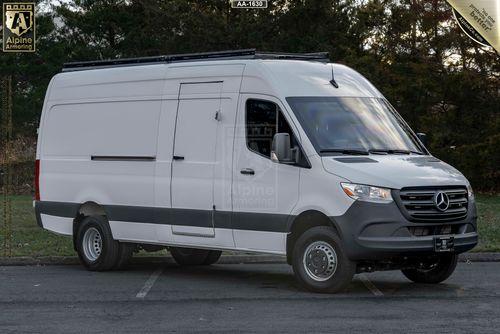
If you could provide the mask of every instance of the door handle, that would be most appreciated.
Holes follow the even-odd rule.
[[[255,173],[255,171],[253,169],[249,168],[245,168],[241,170],[240,173],[246,175],[254,175]]]
[[[182,156],[178,156],[174,155],[173,158],[173,160],[184,160],[184,157]]]

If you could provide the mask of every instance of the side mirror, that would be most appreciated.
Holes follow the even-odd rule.
[[[417,135],[418,139],[423,143],[425,147],[427,144],[427,135],[424,133],[417,133]]]
[[[271,156],[271,160],[275,162],[289,163],[293,163],[296,161],[292,157],[292,151],[290,141],[290,135],[287,133],[276,133],[273,138],[272,145]]]

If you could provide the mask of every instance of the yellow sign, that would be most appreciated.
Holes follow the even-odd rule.
[[[35,3],[3,3],[3,52],[35,52]]]
[[[447,0],[453,8],[455,16],[459,25],[466,34],[480,44],[492,46],[500,55],[500,0]]]

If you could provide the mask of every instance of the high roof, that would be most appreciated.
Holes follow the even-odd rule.
[[[372,97],[382,97],[382,94],[362,75],[350,67],[341,64],[333,63],[307,62],[288,60],[263,60],[257,63],[251,65],[248,61],[245,71],[245,77],[251,76],[252,68],[255,68],[257,72],[259,67],[265,69],[255,76],[264,77],[271,87],[263,89],[265,90],[280,92],[279,95],[287,97],[294,96],[317,96]],[[255,91],[259,85],[253,85],[248,92]],[[245,82],[243,82],[241,92],[246,92]],[[333,78],[337,86],[333,85],[331,81]]]
[[[212,53],[166,56],[155,62],[148,58],[143,58],[132,60],[117,60],[118,64],[111,64],[112,61],[86,62],[67,64],[63,72],[56,75],[53,81],[55,90],[51,95],[51,99],[99,98],[125,96],[162,96],[178,94],[178,80],[219,80],[225,76],[225,91],[271,95],[279,97],[300,96],[338,96],[383,97],[380,93],[369,81],[356,71],[346,66],[328,62],[326,53],[306,54],[261,53],[253,50],[226,51],[217,53]],[[131,90],[126,88],[134,82],[142,83]],[[220,70],[213,70],[216,66],[221,66]]]

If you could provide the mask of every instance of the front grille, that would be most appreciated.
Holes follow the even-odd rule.
[[[399,192],[400,208],[404,210],[411,220],[425,222],[431,222],[454,221],[462,219],[467,216],[468,204],[468,196],[466,187],[416,187],[412,188],[404,188]],[[440,192],[445,193],[449,200],[449,205],[447,209],[443,211],[439,210],[436,204],[435,197]]]

